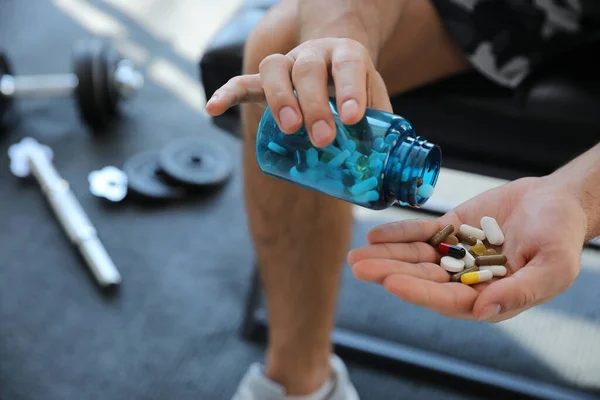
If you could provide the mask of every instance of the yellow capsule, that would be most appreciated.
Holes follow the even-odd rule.
[[[497,254],[496,250],[492,249],[487,249],[485,256],[486,255],[495,255]]]
[[[492,279],[493,275],[492,271],[487,270],[485,271],[470,272],[462,275],[460,279],[463,284],[472,285],[490,280]]]
[[[485,246],[481,240],[477,240],[477,242],[471,249],[476,256],[481,256],[485,255],[487,250]]]

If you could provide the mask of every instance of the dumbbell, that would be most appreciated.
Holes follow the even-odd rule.
[[[14,99],[29,98],[53,98],[66,97],[74,95],[82,120],[93,129],[103,129],[118,115],[118,107],[120,102],[128,98],[142,87],[144,83],[143,75],[137,70],[132,62],[120,56],[118,52],[102,41],[98,40],[88,40],[77,43],[73,49],[72,56],[73,72],[66,74],[22,76],[14,75],[8,57],[0,51],[0,126],[4,125],[12,107]]]

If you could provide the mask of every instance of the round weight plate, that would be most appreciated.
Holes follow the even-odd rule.
[[[8,123],[11,107],[13,103],[12,98],[4,96],[0,93],[0,127],[1,127]],[[4,53],[0,51],[0,81],[3,75],[13,75],[12,69],[8,60],[8,58]]]
[[[104,94],[106,101],[106,108],[108,113],[113,116],[117,115],[118,111],[119,93],[115,81],[115,76],[117,67],[122,58],[116,50],[110,46],[106,45],[103,52],[103,61],[105,74],[104,79],[105,85],[104,89],[105,93]]]
[[[159,153],[155,151],[150,151],[137,154],[132,157],[124,163],[123,170],[127,176],[129,189],[139,195],[149,199],[158,200],[179,199],[185,196],[186,192],[182,187],[173,185],[164,177],[158,161],[159,157]]]
[[[105,76],[103,64],[103,44],[99,41],[93,40],[93,41],[78,42],[73,51],[73,60],[75,73],[78,78],[78,85],[76,91],[76,97],[82,119],[89,125],[95,128],[100,128],[105,127],[109,119],[103,87],[105,87]]]
[[[231,175],[233,168],[232,160],[226,147],[213,140],[194,138],[188,138],[174,141],[165,147],[160,153],[160,157],[159,162],[161,167],[168,176],[175,180],[187,185],[194,186],[206,186],[224,183]]]

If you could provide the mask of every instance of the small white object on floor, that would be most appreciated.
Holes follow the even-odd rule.
[[[480,222],[481,227],[487,238],[487,240],[490,244],[499,246],[503,244],[505,239],[504,235],[499,225],[495,219],[488,216],[484,216]]]
[[[8,154],[10,161],[10,165],[9,167],[13,175],[20,178],[24,178],[29,176],[31,172],[29,161],[29,155],[33,152],[39,151],[41,150],[49,161],[53,161],[53,152],[51,148],[38,142],[34,139],[30,137],[26,137],[21,140],[21,142],[10,145],[8,149]]]
[[[99,170],[90,172],[88,175],[89,190],[94,196],[101,197],[113,202],[118,202],[124,199],[127,193],[128,185],[128,179],[126,173],[115,167],[111,166],[107,166]]]

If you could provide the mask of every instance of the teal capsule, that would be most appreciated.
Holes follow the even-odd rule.
[[[378,192],[374,190],[370,190],[370,191],[357,195],[354,196],[354,201],[358,203],[362,203],[363,204],[376,201],[379,200],[379,194]]]
[[[284,156],[288,154],[287,150],[278,144],[272,141],[270,142],[269,142],[267,146],[269,149],[270,150],[280,155]]]
[[[317,185],[321,188],[330,193],[343,193],[345,188],[342,182],[332,179],[322,179],[317,181]]]
[[[301,172],[305,171],[308,167],[306,157],[306,152],[305,152],[301,150],[296,150],[295,154],[296,166],[295,166],[298,171]]]
[[[397,140],[399,136],[399,135],[394,133],[392,134],[388,134],[385,138],[385,142],[387,145],[392,146]]]
[[[299,178],[301,174],[300,173],[297,169],[295,165],[294,167],[291,168],[289,172],[290,177],[295,178]]]
[[[366,192],[375,188],[378,186],[378,179],[375,177],[371,177],[361,182],[356,184],[349,189],[349,190],[351,194],[356,195]]]
[[[350,140],[346,140],[341,147],[342,147],[343,150],[347,150],[351,153],[354,153],[356,150],[356,144],[354,141]]]
[[[385,143],[383,138],[381,137],[377,137],[374,142],[373,147],[374,150],[378,152],[383,152],[384,150],[384,145]]]
[[[310,148],[306,153],[306,161],[307,165],[309,168],[313,168],[317,165],[319,161],[318,157],[318,153],[316,149],[314,148]]]
[[[344,162],[347,158],[351,156],[351,154],[348,150],[344,150],[336,156],[330,161],[329,161],[328,165],[333,168],[337,168],[341,167]]]

